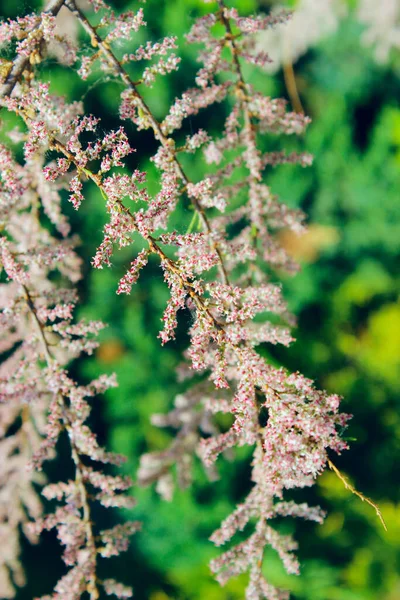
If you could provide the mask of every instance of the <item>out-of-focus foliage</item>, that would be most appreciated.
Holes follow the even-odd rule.
[[[306,211],[312,224],[309,233],[301,239],[284,234],[282,241],[303,266],[302,273],[284,281],[285,295],[298,318],[297,342],[288,350],[276,352],[270,358],[306,374],[331,391],[339,392],[346,398],[342,409],[355,415],[348,433],[352,448],[337,464],[358,488],[379,503],[388,526],[386,534],[371,508],[350,494],[331,471],[321,477],[315,489],[301,495],[329,511],[324,525],[296,524],[303,567],[301,578],[287,577],[272,551],[264,563],[272,582],[290,587],[295,600],[397,600],[400,595],[400,294],[400,54],[392,53],[388,64],[377,64],[373,51],[361,44],[362,26],[350,16],[341,21],[338,31],[322,40],[294,66],[297,87],[304,107],[314,121],[301,145],[316,156],[312,168],[284,166],[270,172],[268,181],[283,200]],[[140,452],[164,448],[169,434],[150,425],[149,414],[167,409],[179,388],[174,371],[186,338],[162,348],[156,337],[166,296],[158,267],[148,268],[140,283],[127,298],[115,297],[116,283],[130,257],[121,253],[113,270],[87,271],[81,291],[86,301],[85,314],[110,323],[95,357],[79,367],[79,376],[84,380],[104,370],[117,372],[120,387],[108,393],[97,427],[115,449],[131,457],[126,469],[134,476]],[[206,482],[199,467],[194,489],[178,493],[171,504],[162,502],[152,489],[134,490],[139,503],[134,515],[143,521],[143,533],[137,536],[120,569],[122,577],[135,587],[137,600],[238,600],[243,598],[244,582],[239,579],[222,589],[211,578],[206,562],[216,553],[207,537],[250,486],[246,452],[235,466],[221,463],[221,481],[213,483]],[[193,49],[185,49],[183,36],[192,16],[206,9],[200,0],[148,0],[144,8],[156,40],[163,35],[178,34],[185,58],[178,75],[162,80],[146,97],[160,116],[177,94],[188,85],[195,69]],[[82,252],[87,265],[100,237],[105,213],[94,188],[73,223],[84,241]],[[31,584],[20,593],[20,599],[28,599],[48,588],[45,578],[57,579],[52,570],[61,569],[61,560],[40,550],[26,548]],[[112,127],[117,112],[113,94],[99,86],[88,93],[84,102],[103,115],[105,129]],[[43,73],[58,92],[78,99],[84,90],[79,80],[55,65]],[[251,81],[273,95],[287,95],[283,74],[250,74]],[[151,174],[152,167],[141,159],[153,142],[128,129],[138,151],[134,158]],[[1,1],[1,13],[6,17],[31,10],[34,5]],[[231,4],[247,12],[274,3],[252,0],[237,0]],[[114,1],[115,6],[126,9],[130,2]],[[217,124],[221,115],[205,115]]]

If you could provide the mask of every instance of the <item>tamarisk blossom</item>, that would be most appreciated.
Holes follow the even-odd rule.
[[[265,182],[268,169],[283,164],[307,166],[312,159],[307,154],[266,151],[269,136],[302,135],[310,119],[287,109],[285,100],[266,97],[243,78],[242,63],[260,66],[270,63],[268,54],[254,49],[254,34],[288,20],[287,13],[243,17],[219,0],[217,11],[197,18],[186,40],[204,47],[197,55],[202,63],[194,85],[177,99],[160,123],[143,97],[143,86],[152,86],[157,75],[165,75],[178,67],[179,58],[169,52],[177,46],[175,37],[139,45],[119,59],[118,42],[145,28],[143,9],[117,14],[101,0],[90,0],[99,20],[95,27],[73,0],[66,0],[65,5],[90,36],[93,51],[85,49],[79,72],[84,80],[99,63],[101,70],[122,82],[120,118],[133,121],[138,130],[150,130],[159,145],[151,159],[159,175],[159,192],[148,194],[145,175],[139,168],[129,171],[125,158],[134,151],[123,127],[100,136],[97,116],[83,114],[82,103],[71,103],[50,93],[50,86],[35,77],[35,59],[27,82],[21,77],[12,94],[2,99],[3,106],[21,116],[28,131],[24,144],[25,168],[6,169],[4,185],[24,191],[10,195],[14,212],[25,209],[26,172],[35,163],[43,191],[51,196],[47,210],[58,230],[67,237],[67,226],[56,207],[59,189],[66,187],[75,210],[83,204],[88,180],[97,187],[109,218],[91,265],[96,268],[111,267],[115,249],[135,245],[135,253],[115,291],[129,294],[150,257],[157,259],[170,292],[159,336],[163,344],[175,338],[180,310],[190,309],[193,318],[189,331],[190,343],[179,373],[187,386],[168,415],[154,417],[155,424],[178,429],[170,448],[143,457],[138,476],[142,484],[157,481],[157,489],[165,498],[172,498],[173,478],[169,470],[176,463],[179,485],[189,485],[192,455],[200,456],[211,479],[217,476],[216,460],[237,446],[253,446],[252,491],[211,537],[217,546],[227,543],[248,524],[254,527],[247,540],[228,549],[210,564],[221,584],[239,573],[249,571],[248,600],[288,598],[286,592],[275,588],[263,578],[262,567],[265,546],[275,548],[289,573],[298,572],[294,540],[282,535],[269,524],[275,516],[295,516],[321,522],[321,510],[286,499],[287,490],[310,486],[327,465],[328,451],[340,452],[347,447],[339,434],[349,417],[339,414],[339,397],[316,389],[306,377],[269,364],[256,349],[261,344],[290,344],[293,321],[276,280],[276,270],[294,271],[296,267],[279,244],[275,233],[282,229],[303,230],[304,215],[280,202]],[[6,316],[14,332],[17,310],[23,313],[28,328],[22,336],[22,361],[35,371],[33,378],[18,370],[14,390],[35,405],[37,394],[50,408],[48,421],[41,431],[45,437],[30,461],[38,467],[51,455],[60,436],[67,434],[76,479],[46,486],[45,497],[66,503],[37,520],[32,532],[56,528],[70,569],[57,585],[52,598],[98,598],[100,584],[107,593],[127,598],[129,591],[112,581],[99,581],[96,558],[116,555],[127,548],[127,537],[137,529],[137,523],[118,525],[105,532],[95,532],[90,507],[95,500],[104,506],[127,506],[131,501],[123,495],[130,482],[101,470],[106,463],[119,464],[120,458],[101,449],[86,422],[90,411],[88,400],[116,383],[105,376],[85,386],[76,385],[65,368],[70,357],[93,350],[99,323],[75,324],[73,318],[74,296],[49,284],[43,231],[34,240],[36,258],[26,256],[27,249],[17,248],[12,225],[1,245],[3,266],[10,280]],[[219,136],[203,127],[183,141],[176,133],[188,118],[216,104],[227,114]],[[181,156],[202,152],[209,171],[203,176],[183,166]],[[170,227],[170,218],[180,201],[191,207],[192,222],[182,222],[177,232]],[[220,432],[214,415],[220,412],[230,415],[230,428]],[[45,47],[44,12],[31,26],[40,28]],[[51,241],[55,264],[60,271],[65,268]],[[44,155],[49,148],[58,155],[44,165]],[[33,280],[31,271],[38,261],[43,271]],[[138,239],[143,247],[137,252]]]
[[[67,145],[83,173],[86,162],[102,156],[100,170],[105,173],[130,151],[122,130],[111,133],[98,143],[83,149],[78,136],[83,132],[93,131],[97,120],[78,116],[83,111],[80,103],[67,104],[61,99],[50,95],[48,86],[31,80],[29,87],[17,82],[13,95],[2,97],[2,105],[21,116],[28,128],[27,134],[12,132],[11,138],[24,142],[24,163],[19,165],[8,148],[0,145],[0,262],[5,275],[0,287],[0,314],[2,363],[0,369],[1,426],[0,449],[2,457],[0,479],[0,530],[1,538],[0,581],[2,597],[14,598],[16,586],[25,585],[25,579],[19,560],[19,527],[33,544],[44,529],[56,529],[59,540],[65,548],[63,558],[70,569],[57,584],[52,595],[44,598],[79,599],[86,593],[92,599],[98,598],[102,586],[106,594],[123,598],[131,596],[132,590],[110,579],[102,582],[97,571],[98,557],[114,556],[127,549],[129,536],[139,528],[138,522],[128,522],[100,532],[91,519],[92,504],[108,507],[132,507],[132,498],[125,492],[132,486],[129,478],[114,475],[104,470],[108,464],[120,464],[124,458],[105,451],[98,443],[87,423],[91,408],[88,400],[116,385],[115,376],[103,376],[82,387],[67,372],[67,364],[84,353],[92,354],[98,344],[95,338],[104,325],[94,321],[74,321],[74,310],[77,300],[75,285],[81,277],[81,262],[74,250],[78,239],[70,234],[69,223],[61,211],[61,189],[70,187],[74,205],[79,201],[77,180],[67,173],[71,163],[62,158],[44,168],[44,155],[54,142],[55,133]],[[69,440],[70,456],[75,472],[74,479],[48,484],[41,470],[43,462],[54,457],[59,437]],[[46,33],[41,24],[47,14],[23,21],[24,26]],[[38,493],[39,485],[46,500],[56,500],[54,512],[46,515]],[[14,28],[16,37],[22,35],[18,28]]]
[[[199,454],[211,474],[218,455],[235,446],[254,445],[253,476],[254,486],[248,499],[236,511],[211,538],[219,545],[227,542],[250,521],[257,523],[248,541],[232,548],[211,564],[221,583],[246,570],[251,572],[247,598],[283,598],[288,596],[265,581],[261,572],[264,547],[269,544],[277,550],[289,572],[297,572],[298,564],[292,553],[295,543],[271,528],[267,522],[277,514],[322,520],[322,511],[283,500],[284,490],[311,485],[326,466],[328,448],[339,453],[347,447],[337,432],[346,424],[347,416],[338,414],[339,398],[315,389],[309,379],[269,365],[255,350],[260,343],[289,343],[291,318],[282,299],[280,287],[272,283],[262,266],[265,262],[274,267],[293,269],[293,264],[276,242],[275,231],[288,227],[300,232],[304,216],[280,203],[264,182],[264,171],[270,164],[290,163],[309,164],[310,156],[263,153],[259,148],[261,135],[301,135],[310,120],[300,114],[287,112],[285,101],[267,98],[247,84],[242,76],[241,59],[259,65],[269,60],[267,54],[253,54],[252,34],[286,19],[286,15],[243,18],[220,2],[219,12],[199,18],[188,35],[189,42],[205,44],[206,51],[199,55],[204,64],[196,79],[197,85],[176,100],[165,120],[160,125],[141,95],[140,86],[150,82],[144,77],[134,81],[112,50],[113,38],[102,38],[80,9],[70,3],[71,9],[98,46],[102,68],[121,78],[126,87],[121,96],[121,118],[130,119],[141,129],[151,129],[161,145],[152,160],[160,172],[161,190],[152,199],[140,186],[145,179],[143,174],[105,176],[102,169],[96,173],[90,170],[86,159],[92,148],[79,147],[80,126],[76,123],[78,135],[64,142],[51,142],[79,176],[80,168],[101,189],[111,221],[105,226],[103,240],[93,260],[94,267],[110,266],[114,246],[128,246],[138,233],[146,244],[119,284],[118,293],[130,292],[150,254],[158,255],[171,296],[163,317],[164,328],[160,335],[163,344],[175,336],[178,312],[189,305],[195,317],[189,332],[191,342],[187,352],[189,369],[207,373],[216,391],[203,383],[187,391],[168,419],[157,418],[159,424],[172,424],[181,429],[170,450],[144,457],[138,478],[146,483],[159,478],[158,491],[170,498],[172,479],[167,468],[177,461],[180,473],[187,472],[191,451]],[[178,157],[178,147],[171,135],[190,116],[211,105],[222,102],[230,94],[234,101],[221,137],[214,138],[202,129],[179,152],[204,150],[207,163],[217,165],[207,178],[191,182]],[[200,233],[157,233],[168,226],[168,219],[185,192],[204,232]],[[230,430],[219,434],[211,416],[220,410],[233,415]],[[130,60],[153,58],[152,45],[131,55]],[[214,25],[223,24],[226,34],[214,37]],[[216,282],[211,274],[216,266],[222,281]],[[160,42],[160,53],[164,53],[171,42]],[[275,314],[275,324],[265,319],[267,314]],[[237,182],[236,171],[248,172]],[[228,226],[240,223],[233,235]],[[269,415],[265,423],[260,423],[260,414]],[[188,484],[188,476],[180,476],[181,484]],[[82,126],[96,127],[93,119]],[[247,200],[238,204],[235,200],[239,195]],[[146,204],[135,208],[132,201]]]
[[[0,241],[1,262],[8,280],[1,285],[1,353],[7,353],[0,368],[1,400],[1,441],[2,463],[0,504],[1,532],[5,539],[0,571],[4,593],[9,598],[15,597],[12,582],[23,586],[24,578],[18,560],[19,549],[18,528],[20,523],[31,541],[35,542],[43,529],[56,528],[61,543],[65,546],[64,560],[72,569],[57,583],[53,598],[79,598],[87,591],[91,598],[97,598],[99,585],[96,569],[97,556],[112,556],[126,549],[129,535],[137,529],[138,523],[126,524],[117,531],[101,531],[96,542],[90,517],[90,507],[93,499],[105,507],[127,507],[132,505],[132,498],[123,494],[131,485],[130,479],[108,475],[90,465],[90,460],[97,464],[119,464],[123,458],[106,452],[100,447],[86,422],[91,410],[87,400],[116,385],[115,377],[103,376],[86,386],[79,386],[67,373],[64,366],[83,352],[91,354],[98,345],[94,338],[104,325],[94,321],[73,323],[73,311],[77,298],[73,287],[60,288],[48,277],[56,268],[67,283],[74,284],[80,277],[80,262],[76,257],[71,239],[56,240],[42,224],[35,207],[41,199],[33,165],[28,162],[23,167],[13,161],[11,153],[1,146],[1,192],[6,202],[1,214],[3,231]],[[58,439],[66,434],[69,440],[76,479],[45,486],[41,493],[47,498],[64,502],[51,514],[41,517],[42,505],[31,483],[44,483],[44,476],[36,473],[41,470],[43,461],[53,457]],[[104,584],[110,593],[114,586],[109,582]],[[127,597],[127,590],[121,586],[121,597]],[[27,471],[28,462],[34,472]]]

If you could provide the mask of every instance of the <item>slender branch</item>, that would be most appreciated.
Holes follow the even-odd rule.
[[[255,144],[255,132],[251,124],[251,116],[248,104],[247,85],[244,78],[238,56],[238,51],[232,31],[230,23],[224,12],[225,6],[224,0],[218,0],[218,4],[220,9],[220,17],[222,22],[225,26],[227,33],[227,40],[231,48],[234,62],[240,86],[245,92],[242,96],[242,105],[244,113],[245,125]],[[335,465],[328,458],[328,465],[335,473],[343,483],[345,488],[373,507],[385,530],[387,530],[387,528],[380,509],[378,505],[353,487]],[[285,72],[285,80],[292,99],[293,107],[297,112],[304,113],[297,90],[294,78],[293,66],[290,63],[289,67],[286,63]],[[286,81],[287,74],[286,69],[291,69],[290,75],[294,81]]]
[[[284,64],[283,68],[285,83],[290,100],[293,108],[297,113],[304,114],[304,110],[301,101],[297,87],[293,64],[291,60],[287,59]]]
[[[238,79],[239,87],[242,91],[241,98],[245,122],[245,127],[255,146],[256,146],[256,135],[251,123],[251,116],[249,106],[249,100],[247,92],[247,84],[244,78],[241,66],[239,60],[239,54],[235,40],[235,36],[233,34],[229,19],[225,15],[224,9],[226,8],[223,0],[218,0],[218,4],[220,9],[220,15],[221,21],[225,27],[227,33],[226,40],[231,49],[234,64]]]
[[[348,480],[334,464],[330,459],[327,460],[329,468],[333,471],[342,482],[345,488],[365,502],[374,508],[375,511],[382,524],[383,528],[387,531],[387,527],[385,522],[381,511],[378,505],[373,501],[369,498],[365,496],[351,485]]]
[[[185,278],[176,262],[167,256],[151,235],[145,236],[140,232],[136,222],[135,215],[125,206],[121,200],[117,199],[112,202],[117,205],[120,212],[127,216],[134,228],[147,242],[151,251],[159,256],[163,263],[167,265],[170,271],[179,278],[182,286],[194,302],[196,306],[208,319],[216,328],[219,331],[223,331],[223,326],[212,314],[201,297],[196,291],[193,285]],[[50,138],[49,141],[50,148],[57,150],[79,169],[79,165],[76,162],[75,156],[69,151],[62,142],[55,138]],[[103,185],[101,176],[86,168],[84,170],[86,176],[93,181],[101,192],[103,197],[108,198],[107,192]]]
[[[132,93],[140,110],[144,113],[153,130],[155,137],[170,154],[178,175],[186,186],[191,183],[182,166],[171,144],[172,138],[164,134],[160,124],[145,101],[136,84],[130,77],[107,44],[100,36],[83,13],[76,5],[74,0],[66,0],[65,5],[75,16],[89,35],[91,39],[99,49],[116,75],[121,78],[123,82]],[[210,234],[212,233],[212,228],[208,218],[204,210],[196,198],[191,197],[190,200],[196,212],[198,213],[203,230]],[[221,279],[225,284],[229,283],[228,276],[221,251],[217,243],[211,242],[213,248],[217,253],[219,260],[219,267]]]
[[[26,302],[33,319],[37,332],[41,341],[47,365],[51,366],[54,360],[52,356],[50,348],[46,338],[44,332],[43,326],[39,319],[29,290],[26,285],[22,285]]]
[[[10,96],[15,86],[20,79],[25,69],[30,61],[30,56],[19,55],[14,59],[12,67],[7,76],[3,85],[0,89],[0,97]],[[65,2],[65,0],[50,0],[50,1],[44,11],[44,13],[56,16]],[[28,33],[28,39],[31,40],[36,37],[39,38],[42,36],[42,21]]]
[[[249,105],[249,98],[248,87],[243,74],[239,59],[239,52],[236,43],[236,37],[233,33],[229,18],[225,16],[225,5],[224,0],[218,0],[219,12],[219,17],[226,30],[226,34],[225,39],[227,44],[230,48],[236,73],[238,78],[237,87],[237,91],[243,113],[244,123],[244,129],[252,146],[257,154],[259,155],[257,148],[257,138],[255,129],[252,124],[251,117],[251,113]],[[260,177],[253,173],[250,173],[250,186],[257,184],[262,173],[259,173]],[[260,236],[259,230],[256,226],[253,235],[253,244],[256,249],[257,243]],[[251,264],[249,279],[252,279],[255,267]]]
[[[92,527],[90,504],[89,503],[89,495],[85,485],[83,471],[83,465],[77,448],[73,440],[73,428],[68,413],[64,397],[61,393],[57,393],[57,398],[62,411],[65,427],[69,437],[71,449],[71,454],[75,467],[75,480],[80,493],[83,513],[83,521],[85,528],[86,542],[86,546],[89,551],[91,560],[93,560],[94,568],[91,574],[87,590],[91,600],[98,600],[99,596],[99,592],[97,587],[95,570],[97,551],[94,534]],[[30,312],[43,348],[47,366],[51,367],[55,362],[51,352],[50,347],[45,335],[43,325],[38,316],[29,290],[26,285],[22,285],[27,305]]]
[[[297,86],[293,65],[293,60],[291,56],[290,45],[290,35],[287,34],[283,36],[283,50],[284,54],[283,67],[284,80],[289,97],[294,111],[300,114],[304,114],[304,110],[302,105]]]

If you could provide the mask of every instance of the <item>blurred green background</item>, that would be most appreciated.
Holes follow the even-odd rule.
[[[314,122],[301,140],[272,139],[270,149],[305,149],[315,156],[313,167],[281,166],[267,173],[267,181],[284,202],[301,208],[309,215],[310,229],[305,237],[282,236],[282,242],[302,265],[300,274],[284,280],[285,296],[298,318],[297,341],[291,348],[274,350],[273,359],[316,380],[319,385],[344,396],[342,410],[354,414],[348,434],[354,439],[351,450],[335,461],[357,487],[379,503],[389,529],[386,534],[372,509],[347,491],[331,471],[319,478],[314,489],[296,495],[329,511],[323,526],[300,523],[284,524],[300,541],[301,577],[286,576],[275,553],[267,553],[265,569],[272,582],[290,589],[295,600],[398,600],[400,596],[400,307],[399,303],[400,231],[400,51],[393,50],[384,64],[376,62],[374,49],[361,44],[362,26],[351,14],[342,20],[337,30],[321,40],[293,65],[302,104]],[[180,388],[173,373],[186,342],[184,316],[178,341],[162,348],[156,337],[167,295],[157,264],[150,264],[128,298],[115,296],[116,284],[132,254],[132,248],[115,256],[113,269],[94,272],[89,265],[106,218],[102,201],[96,190],[89,187],[87,199],[78,214],[64,206],[83,242],[79,250],[86,264],[80,291],[84,306],[80,314],[108,322],[95,356],[71,367],[82,382],[104,371],[117,373],[120,386],[95,404],[95,427],[101,439],[113,449],[130,457],[125,470],[134,477],[141,452],[165,448],[172,433],[151,426],[150,414],[168,409]],[[134,537],[129,553],[103,567],[134,587],[137,600],[241,600],[247,578],[238,578],[223,589],[212,579],[207,564],[218,552],[207,539],[213,530],[249,490],[249,450],[243,449],[232,463],[220,463],[221,480],[210,485],[197,464],[194,488],[176,493],[173,503],[163,503],[152,489],[134,489],[138,503],[133,516],[143,521],[143,532]],[[153,41],[171,33],[179,37],[184,62],[178,74],[162,79],[145,95],[157,115],[162,116],[174,98],[191,84],[196,68],[196,49],[185,46],[184,37],[193,17],[207,10],[200,0],[148,0],[144,8]],[[103,117],[104,130],[117,126],[119,84],[93,77],[87,86],[71,71],[51,61],[40,68],[43,80],[52,79],[52,90],[71,99],[83,98],[87,110]],[[17,597],[24,600],[49,591],[63,568],[55,535],[46,533],[38,549],[24,545],[24,557],[30,581]],[[137,133],[130,125],[126,126],[133,145],[139,150],[133,159],[149,172],[150,182],[154,171],[147,158],[156,147],[149,133]],[[269,74],[249,71],[250,80],[268,95],[289,97],[282,72]],[[224,113],[222,106],[187,124],[194,131],[206,121],[215,132]],[[36,4],[0,0],[2,16],[29,13]],[[248,13],[273,3],[240,0],[228,3]],[[136,8],[137,2],[112,1],[117,9]],[[50,477],[57,474],[60,464],[47,467]]]

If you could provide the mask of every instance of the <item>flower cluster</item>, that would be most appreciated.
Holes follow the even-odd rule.
[[[82,108],[79,103],[67,105],[60,99],[51,97],[46,85],[34,82],[27,90],[19,83],[13,95],[2,97],[3,104],[20,115],[27,126],[28,133],[12,131],[10,138],[24,143],[24,164],[18,163],[9,148],[0,145],[0,262],[4,275],[0,288],[1,365],[0,370],[0,451],[2,456],[0,478],[0,528],[2,544],[0,563],[0,586],[2,598],[14,598],[16,586],[25,585],[24,573],[19,561],[19,529],[35,544],[42,529],[56,528],[59,540],[65,546],[64,561],[71,568],[55,587],[53,598],[77,599],[87,592],[91,598],[98,598],[101,584],[107,592],[128,598],[132,593],[119,583],[109,580],[102,583],[97,574],[98,557],[115,555],[126,549],[129,535],[138,529],[138,523],[124,524],[117,533],[112,530],[97,533],[90,517],[93,502],[105,508],[132,506],[132,498],[124,493],[132,486],[129,479],[107,473],[99,465],[119,464],[123,458],[107,452],[99,445],[87,422],[91,410],[88,400],[116,385],[115,377],[103,376],[83,387],[70,377],[67,368],[69,362],[85,353],[91,354],[98,344],[96,337],[104,324],[93,321],[74,321],[74,310],[77,300],[75,286],[81,277],[81,261],[76,253],[77,237],[70,235],[70,226],[61,209],[61,192],[68,182],[70,161],[63,158],[45,168],[45,152],[53,145],[56,131],[82,170],[89,152],[80,145],[79,133],[94,127],[94,119],[76,118]],[[46,476],[41,472],[43,462],[55,457],[57,441],[61,437],[69,441],[70,455],[75,472],[75,479],[46,484]],[[101,169],[105,172],[120,161],[130,150],[122,130],[110,134],[92,148],[89,160],[102,156]],[[46,499],[59,502],[52,514],[45,514],[39,490]],[[42,21],[37,16],[34,22],[24,22],[24,26],[33,26]],[[71,191],[76,185],[72,178],[69,183]]]
[[[36,519],[30,534],[56,528],[69,570],[50,597],[59,599],[98,598],[100,588],[121,598],[130,596],[130,590],[112,580],[99,580],[97,558],[117,555],[127,548],[127,538],[139,528],[137,522],[121,524],[100,532],[90,518],[93,502],[105,507],[128,507],[132,502],[125,494],[131,482],[108,471],[107,465],[118,465],[122,458],[102,449],[87,423],[90,410],[89,400],[116,383],[105,375],[85,386],[75,383],[66,369],[69,359],[93,350],[101,323],[74,323],[73,310],[77,298],[71,288],[79,277],[79,265],[60,205],[60,190],[67,188],[75,210],[84,202],[86,181],[96,185],[109,218],[92,264],[95,268],[111,267],[115,248],[136,246],[134,255],[117,288],[117,294],[129,294],[150,257],[157,258],[170,293],[159,336],[163,344],[175,338],[180,311],[191,310],[190,343],[179,372],[187,388],[167,416],[156,415],[154,424],[176,428],[177,434],[169,449],[143,456],[138,476],[141,483],[157,482],[157,491],[170,500],[174,483],[169,467],[176,465],[179,485],[189,485],[192,456],[200,456],[210,477],[216,477],[216,459],[237,446],[253,446],[252,491],[210,538],[218,546],[228,542],[249,523],[254,527],[247,540],[224,552],[211,566],[221,584],[237,574],[249,571],[248,600],[287,598],[287,594],[268,583],[261,572],[265,546],[275,548],[289,573],[298,572],[294,541],[275,530],[269,521],[277,516],[293,516],[322,521],[321,510],[283,498],[287,490],[310,486],[327,465],[329,450],[339,453],[347,447],[339,434],[349,417],[338,414],[339,398],[318,390],[303,376],[269,364],[256,349],[261,344],[290,344],[292,319],[276,281],[276,270],[297,268],[281,246],[275,233],[282,229],[303,230],[303,214],[278,201],[265,181],[268,168],[283,164],[307,166],[312,159],[306,154],[266,151],[266,136],[301,135],[310,121],[305,115],[289,111],[284,100],[266,97],[244,80],[243,63],[264,67],[270,61],[268,54],[255,48],[254,34],[289,20],[287,13],[243,17],[219,0],[217,10],[197,19],[187,37],[189,43],[204,45],[197,55],[202,63],[193,86],[178,98],[160,123],[143,97],[142,88],[178,67],[179,57],[169,51],[178,47],[174,36],[140,45],[119,59],[118,44],[146,27],[143,10],[117,14],[101,0],[90,0],[99,18],[97,25],[71,0],[52,2],[49,10],[33,18],[3,24],[0,37],[5,43],[16,37],[40,39],[40,49],[45,48],[58,10],[63,3],[91,38],[92,53],[83,55],[79,72],[84,80],[99,62],[101,69],[123,83],[119,116],[152,133],[159,146],[151,159],[159,176],[159,189],[151,195],[146,188],[146,175],[137,168],[130,172],[125,160],[133,151],[124,128],[99,135],[99,118],[85,114],[83,106],[52,95],[48,83],[41,82],[34,68],[36,46],[17,47],[16,66],[23,56],[33,66],[29,78],[14,66],[3,87],[1,104],[24,122],[24,166],[15,163],[9,150],[0,147],[3,234],[0,239],[1,262],[9,282],[2,284],[2,325],[4,333],[5,368],[14,370],[11,381],[1,380],[7,425],[20,418],[21,425],[14,443],[20,446],[35,431],[35,441],[29,442],[30,464],[37,469],[54,454],[59,437],[67,436],[76,479],[48,484],[42,492],[47,499],[59,502],[54,512],[40,517],[40,504],[31,500],[27,513]],[[224,103],[226,116],[219,135],[200,128],[182,143],[174,137],[186,118],[216,104]],[[202,177],[183,166],[181,155],[201,153],[210,171]],[[13,451],[6,427],[2,444],[17,485],[27,453],[21,450],[15,468],[9,459]],[[192,220],[173,231],[169,219],[180,201],[190,208]],[[60,236],[51,234],[34,208],[39,201]],[[11,526],[24,522],[26,511],[19,510],[3,519]],[[230,415],[230,426],[221,432],[214,415],[220,412]],[[17,584],[22,581],[14,556],[5,558],[5,569],[13,568]],[[69,284],[62,289],[49,274],[55,269]],[[150,61],[138,78],[132,76],[138,62]],[[23,489],[34,493],[25,474]],[[58,156],[46,161],[48,149]],[[26,493],[20,503],[27,506]]]
[[[130,481],[95,470],[90,464],[119,464],[123,458],[108,453],[98,445],[95,436],[86,423],[90,410],[87,398],[93,397],[116,385],[114,377],[102,376],[87,386],[80,386],[70,378],[65,368],[67,363],[84,352],[91,354],[98,345],[95,337],[104,324],[92,321],[73,323],[73,311],[77,298],[72,285],[80,278],[80,263],[75,254],[71,238],[59,241],[45,229],[33,208],[41,197],[32,166],[28,162],[23,168],[12,160],[11,154],[2,149],[4,161],[2,175],[2,187],[10,202],[3,220],[4,232],[0,239],[1,259],[8,281],[1,285],[1,319],[3,360],[0,373],[2,425],[0,447],[3,455],[1,481],[0,511],[2,534],[13,541],[2,545],[8,550],[2,558],[1,575],[6,597],[14,597],[11,582],[6,576],[11,568],[13,581],[20,585],[24,582],[18,561],[18,525],[22,525],[30,539],[34,542],[42,529],[57,528],[59,540],[66,546],[64,561],[72,568],[56,587],[54,598],[64,598],[67,590],[70,598],[79,598],[86,590],[97,599],[96,555],[109,556],[123,549],[120,541],[113,546],[108,531],[102,534],[107,551],[95,541],[90,520],[91,488],[97,491],[93,498],[104,506],[131,506],[131,498],[119,494],[130,487]],[[47,485],[42,491],[44,497],[66,502],[49,515],[41,518],[42,506],[31,483],[44,483],[43,475],[37,475],[44,461],[53,458],[58,439],[66,433],[69,440],[75,472],[75,480]],[[49,276],[56,269],[69,286],[62,288],[53,284]],[[138,527],[124,529],[126,536]],[[31,475],[26,469],[29,464],[34,471]]]

